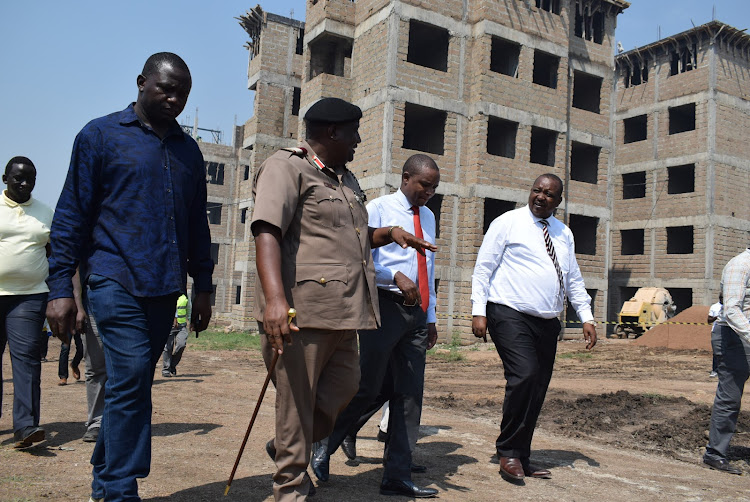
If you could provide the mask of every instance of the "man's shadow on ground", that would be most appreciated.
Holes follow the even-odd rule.
[[[379,487],[383,475],[382,458],[376,458],[358,456],[354,463],[373,465],[371,469],[351,475],[343,474],[332,474],[330,480],[324,484],[316,480],[310,468],[308,470],[318,488],[314,500],[329,501],[350,501],[354,492],[359,500],[378,501],[392,501],[393,497],[379,495]],[[241,501],[258,502],[272,499],[272,466],[266,474],[234,479],[227,497],[223,496],[227,481],[219,481],[183,490],[168,496],[149,499],[149,502],[190,502],[198,500],[205,501]],[[419,459],[424,459],[428,469],[427,473],[413,475],[412,479],[419,486],[432,486],[438,488],[443,496],[449,491],[469,492],[471,488],[449,482],[449,477],[455,474],[460,466],[478,462],[476,458],[454,453],[462,446],[458,443],[443,441],[419,443]],[[331,463],[352,465],[340,451],[332,456]],[[376,439],[374,437],[360,436],[358,440]],[[430,461],[440,457],[440,463]]]
[[[76,449],[81,447],[81,438],[87,429],[81,421],[73,422],[55,422],[42,424],[46,434],[46,440],[21,450],[31,455],[41,457],[53,457],[57,455],[56,450]],[[152,425],[152,437],[164,437],[193,432],[197,435],[204,435],[221,426],[220,424],[200,423],[161,423]],[[1,446],[11,445],[15,443],[12,435],[2,442]]]

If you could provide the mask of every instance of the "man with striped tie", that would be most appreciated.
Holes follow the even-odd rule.
[[[551,377],[561,325],[558,318],[564,308],[566,297],[571,302],[583,324],[583,331],[587,349],[592,349],[598,339],[590,305],[591,299],[587,292],[576,260],[573,234],[566,225],[552,216],[562,199],[563,183],[555,174],[543,174],[536,179],[531,189],[527,206],[506,212],[491,223],[480,248],[472,278],[472,330],[476,337],[485,338],[488,330],[503,363],[506,382],[501,431],[496,443],[501,475],[508,481],[520,483],[525,476],[536,478],[549,478],[552,474],[548,470],[532,466],[529,459],[532,437]]]

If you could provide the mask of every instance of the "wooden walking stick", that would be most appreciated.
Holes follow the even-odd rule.
[[[260,394],[242,443],[232,470],[225,489],[224,496],[228,494],[229,490],[237,469],[256,418],[270,380],[276,365],[279,355],[278,351],[275,350],[269,368],[268,373],[263,384]],[[288,324],[290,324],[296,315],[296,311],[293,307],[288,310]]]

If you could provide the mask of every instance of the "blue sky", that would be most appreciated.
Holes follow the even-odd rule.
[[[193,74],[193,88],[187,105],[179,121],[192,123],[197,109],[200,127],[223,130],[225,139],[230,140],[233,123],[242,124],[252,115],[252,93],[247,90],[247,35],[234,18],[254,6],[258,1],[220,0],[130,0],[126,1],[80,0],[28,0],[0,2],[0,140],[0,160],[3,166],[13,155],[26,155],[36,163],[39,173],[35,196],[51,206],[56,203],[67,169],[74,136],[89,120],[123,108],[136,98],[136,78],[147,56],[158,51],[173,51],[185,59]],[[655,41],[659,25],[663,37],[680,32],[711,20],[713,5],[718,19],[741,29],[750,27],[750,1],[743,0],[633,0],[629,9],[619,17],[616,37],[627,50]],[[295,19],[304,19],[305,0],[259,1],[265,10],[289,17],[293,8]]]

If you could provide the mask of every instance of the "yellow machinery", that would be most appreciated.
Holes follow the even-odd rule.
[[[667,320],[673,316],[676,308],[671,296],[667,290],[663,288],[649,287],[651,288],[639,288],[634,296],[623,304],[622,308],[618,315],[618,323],[615,328],[615,335],[619,338],[627,338],[631,335],[636,338],[652,327]]]

